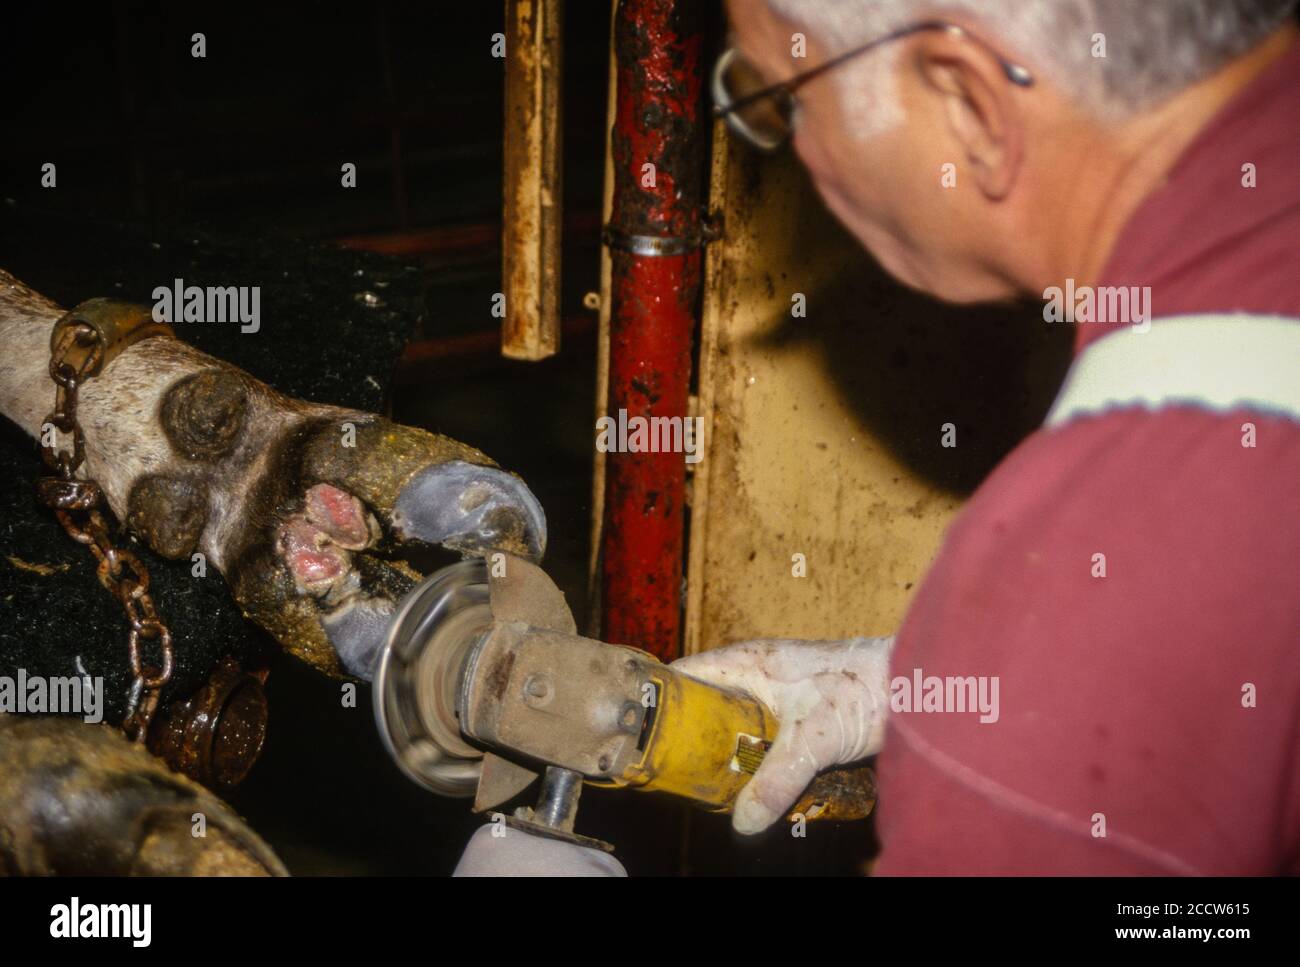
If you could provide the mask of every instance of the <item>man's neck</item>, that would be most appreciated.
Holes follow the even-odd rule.
[[[1286,53],[1298,36],[1296,28],[1289,24],[1212,76],[1149,111],[1116,125],[1095,128],[1090,150],[1076,153],[1076,162],[1066,176],[1050,186],[1055,198],[1069,197],[1064,225],[1059,218],[1050,226],[1040,226],[1054,244],[1044,249],[1049,255],[1041,269],[1051,285],[1070,277],[1078,284],[1097,284],[1122,230],[1144,200],[1164,183],[1172,166],[1213,117],[1260,73]],[[1045,206],[1059,214],[1061,205]]]

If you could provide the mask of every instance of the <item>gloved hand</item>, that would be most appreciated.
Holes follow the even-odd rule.
[[[453,874],[458,877],[498,876],[627,877],[626,869],[609,853],[560,840],[547,838],[505,825],[490,824],[479,828],[471,838]]]
[[[780,722],[779,733],[751,781],[739,793],[733,811],[733,827],[739,832],[750,835],[766,829],[792,807],[819,771],[874,755],[882,746],[889,703],[889,658],[894,639],[890,637],[825,641],[781,639],[747,641],[677,660],[672,666],[693,678],[746,693],[766,705]]]

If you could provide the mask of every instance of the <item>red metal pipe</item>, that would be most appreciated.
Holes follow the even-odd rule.
[[[608,412],[611,417],[687,417],[691,371],[691,346],[701,279],[700,237],[708,124],[702,105],[703,5],[696,0],[622,0],[615,14],[616,102],[612,140],[614,191],[608,238],[612,260]],[[683,453],[609,452],[607,458],[601,557],[602,636],[607,640],[636,645],[667,661],[679,655],[684,534],[685,466]],[[648,247],[677,254],[642,254]]]

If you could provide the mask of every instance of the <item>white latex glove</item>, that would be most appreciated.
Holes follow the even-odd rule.
[[[733,811],[733,827],[739,832],[752,835],[768,827],[793,806],[818,772],[876,754],[883,743],[889,700],[889,658],[894,640],[892,636],[838,641],[760,640],[740,643],[680,659],[672,666],[693,678],[746,693],[766,705],[781,723],[778,735],[751,781],[740,792]]]
[[[479,828],[471,838],[454,872],[453,877],[503,877],[526,876],[570,877],[627,877],[623,865],[609,853],[563,841],[534,835],[515,828],[491,824]]]

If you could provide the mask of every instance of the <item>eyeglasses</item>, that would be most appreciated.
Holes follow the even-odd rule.
[[[798,104],[795,93],[800,87],[851,59],[888,42],[927,30],[942,30],[978,43],[996,57],[1009,81],[1018,86],[1028,87],[1035,81],[1028,70],[1004,58],[987,44],[957,25],[942,21],[924,21],[898,29],[839,55],[812,69],[780,83],[764,86],[760,73],[742,57],[735,47],[730,47],[719,57],[713,73],[712,86],[715,116],[724,118],[729,128],[753,147],[771,153],[788,141],[793,134],[798,114]]]

